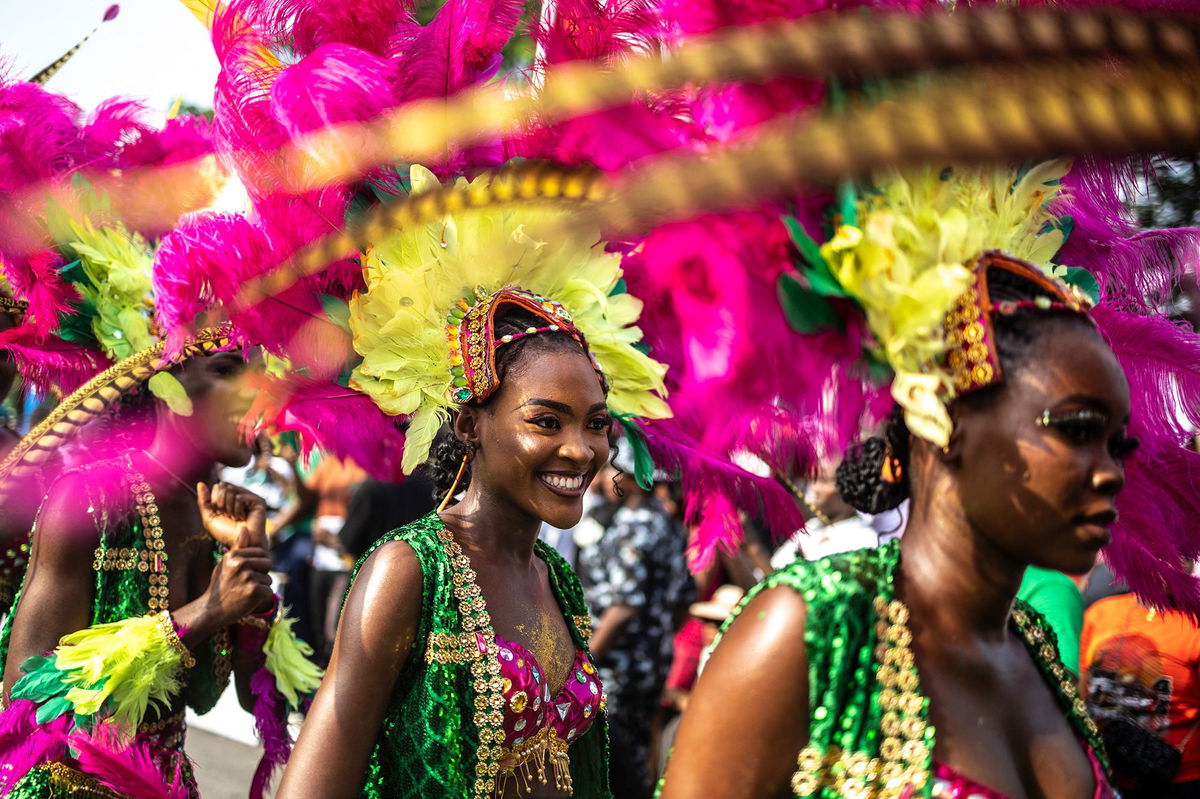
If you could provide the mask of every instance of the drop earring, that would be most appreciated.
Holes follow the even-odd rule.
[[[446,507],[457,491],[468,465],[473,458],[475,453],[475,445],[468,442],[460,463],[460,465],[452,485],[437,508],[437,513],[441,513]]]

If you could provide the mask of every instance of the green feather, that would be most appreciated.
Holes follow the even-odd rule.
[[[804,334],[810,334],[833,328],[840,328],[841,324],[840,319],[827,300],[815,291],[802,285],[792,275],[784,274],[779,277],[777,284],[777,295],[789,324],[797,331]]]
[[[821,253],[819,244],[809,236],[797,220],[790,216],[785,216],[783,220],[791,239],[799,251],[805,263],[801,270],[813,291],[823,296],[848,297],[847,293],[832,272],[827,262]]]
[[[73,704],[64,697],[54,697],[38,707],[36,714],[36,719],[39,724],[45,724],[56,719],[64,714],[73,710]]]
[[[840,224],[857,227],[857,191],[853,182],[847,180],[840,183],[837,188],[837,194]]]
[[[644,433],[639,425],[632,417],[616,414],[615,416],[623,428],[626,441],[631,448],[634,458],[634,477],[639,486],[648,491],[653,488],[655,467]]]
[[[1067,267],[1067,273],[1065,279],[1067,284],[1077,287],[1088,295],[1094,304],[1100,303],[1100,288],[1096,279],[1087,269],[1080,267]]]

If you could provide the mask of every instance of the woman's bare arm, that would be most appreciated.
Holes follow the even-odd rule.
[[[353,584],[340,620],[330,664],[289,762],[278,793],[278,799],[330,799],[358,796],[370,755],[397,678],[406,661],[417,630],[422,596],[422,577],[419,561],[409,545],[399,541],[381,545],[364,563]]]
[[[56,647],[61,637],[89,626],[95,576],[92,566],[98,536],[87,508],[88,494],[84,477],[72,474],[59,481],[46,501],[37,522],[28,569],[19,603],[15,609],[7,659],[4,665],[4,693],[6,697],[22,674],[20,667],[30,657],[44,654]]]
[[[668,765],[662,799],[763,799],[792,795],[789,786],[799,750],[808,742],[809,694],[808,666],[804,639],[806,606],[802,596],[787,586],[764,590],[743,611],[729,629],[709,661],[690,698]]]

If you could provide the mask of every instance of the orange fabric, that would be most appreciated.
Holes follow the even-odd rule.
[[[1200,629],[1184,614],[1152,612],[1138,604],[1134,596],[1127,594],[1104,598],[1086,610],[1080,648],[1082,684],[1089,712],[1101,727],[1107,719],[1121,717],[1134,721],[1179,749],[1188,738],[1176,782],[1200,779],[1200,730],[1188,737],[1200,718]]]
[[[367,478],[366,472],[352,461],[343,461],[328,455],[324,455],[306,481],[306,485],[317,495],[316,517],[329,516],[346,517],[353,487]]]

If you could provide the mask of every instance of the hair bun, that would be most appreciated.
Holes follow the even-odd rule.
[[[907,477],[903,475],[899,481],[886,481],[883,476],[885,461],[891,456],[886,440],[881,437],[873,437],[860,444],[852,447],[836,470],[836,484],[839,492],[845,501],[857,510],[868,513],[877,514],[897,507],[908,497],[909,489]]]

